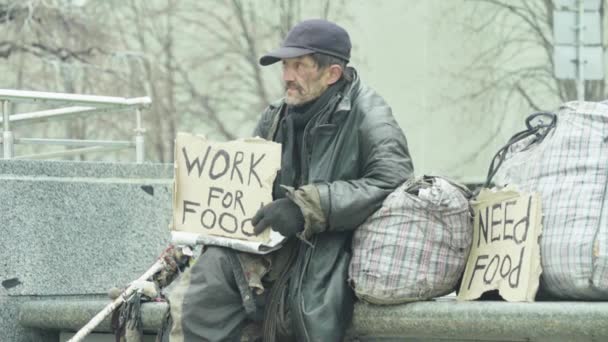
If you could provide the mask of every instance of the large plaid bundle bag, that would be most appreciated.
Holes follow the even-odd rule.
[[[497,174],[496,184],[516,184],[522,191],[538,191],[542,197],[543,231],[540,242],[542,271],[540,289],[541,293],[564,299],[608,299],[608,205],[606,201],[606,188],[608,181],[608,105],[602,103],[582,102],[571,102],[563,104],[556,114],[556,122],[542,140],[542,135],[536,134],[511,146]]]
[[[351,284],[357,296],[364,301],[376,304],[394,304],[428,299],[450,293],[454,290],[464,270],[472,239],[472,218],[468,200],[470,194],[467,189],[443,178],[427,176],[405,182],[385,199],[381,208],[371,216],[355,231],[352,244],[353,252],[349,271]]]

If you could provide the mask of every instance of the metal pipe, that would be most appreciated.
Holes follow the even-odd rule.
[[[37,138],[22,138],[14,140],[15,144],[34,145],[49,145],[72,146],[105,146],[114,147],[129,148],[135,146],[134,142],[130,141],[120,141],[98,140],[90,140],[68,139],[59,139]]]
[[[145,156],[145,141],[144,136],[145,130],[142,126],[142,116],[141,111],[138,107],[136,110],[136,122],[135,135],[134,139],[135,141],[136,163],[140,164],[144,162]]]
[[[2,102],[1,100],[3,116],[2,117],[3,127],[3,131],[10,131],[10,120],[11,122],[10,115],[8,109],[8,102],[7,100],[3,100]]]
[[[578,71],[577,80],[577,101],[585,101],[585,91],[584,68],[583,52],[584,44],[583,40],[584,20],[584,0],[577,0],[578,9],[577,24],[577,73]]]
[[[142,126],[141,110],[140,109],[136,109],[136,129],[137,131],[141,131],[143,129]]]
[[[82,104],[86,105],[107,106],[117,105],[122,106],[128,106],[149,105],[151,101],[150,97],[128,98],[90,95],[85,95],[65,93],[58,93],[31,91],[27,91],[4,89],[0,89],[0,100],[9,100],[15,102],[53,103],[55,104],[59,103]]]
[[[144,136],[145,130],[142,126],[141,108],[147,107],[152,103],[149,97],[130,98],[42,92],[0,89],[0,103],[3,113],[0,118],[3,128],[3,133],[0,138],[3,145],[4,159],[10,159],[14,157],[14,143],[74,146],[85,146],[85,148],[22,156],[18,159],[31,158],[48,158],[66,156],[82,153],[108,151],[119,149],[135,147],[137,163],[143,163],[145,158],[145,143]],[[17,125],[35,123],[78,116],[127,110],[136,109],[136,124],[134,141],[107,141],[60,139],[30,139],[26,138],[15,140],[10,129],[11,125]],[[55,105],[65,103],[72,106],[62,108],[10,115],[8,108],[9,101],[20,102],[50,103]]]
[[[136,158],[136,162],[137,164],[141,164],[144,162],[145,158],[144,147],[145,143],[143,135],[140,134],[135,136],[135,140]]]
[[[3,159],[7,160],[13,158],[14,152],[14,138],[13,134],[10,130],[10,121],[9,104],[9,100],[3,100],[1,101],[3,116],[2,114],[3,120],[3,137],[2,141],[3,147]]]
[[[128,107],[104,108],[87,107],[79,106],[75,106],[73,107],[69,107],[26,113],[15,114],[10,116],[10,122],[14,125],[20,125],[44,122],[51,120],[56,120],[67,119],[73,116],[88,115],[98,114],[110,112],[118,112],[127,110],[132,108]],[[0,122],[4,122],[3,118]]]

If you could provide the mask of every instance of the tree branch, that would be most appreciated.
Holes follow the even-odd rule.
[[[540,107],[536,104],[528,94],[522,87],[520,83],[515,84],[515,88],[518,92],[526,101],[531,108],[536,111],[541,111]]]
[[[247,53],[244,57],[251,67],[253,72],[257,87],[256,88],[262,106],[270,102],[265,88],[265,84],[262,77],[260,67],[258,64],[258,55],[256,43],[252,36],[245,20],[243,7],[240,0],[232,0],[233,8],[240,25],[241,31],[247,45]]]

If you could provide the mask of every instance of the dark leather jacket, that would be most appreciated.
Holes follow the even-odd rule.
[[[305,129],[303,146],[311,146],[303,149],[302,176],[305,186],[289,191],[288,196],[297,203],[305,216],[305,228],[300,237],[299,250],[290,286],[289,299],[293,312],[294,325],[300,341],[341,341],[352,315],[354,297],[347,281],[350,256],[350,239],[353,231],[369,216],[380,207],[385,197],[407,179],[413,176],[413,168],[404,134],[393,117],[391,109],[377,93],[363,84],[353,68],[353,81],[345,87],[344,91],[329,100],[329,105],[311,119]],[[274,140],[285,105],[282,100],[266,108],[254,133],[269,140]]]

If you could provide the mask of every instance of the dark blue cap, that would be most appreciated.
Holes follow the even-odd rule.
[[[301,22],[294,26],[288,33],[280,48],[272,51],[266,54],[260,58],[260,64],[264,66],[275,63],[285,58],[293,58],[317,52],[336,57],[344,60],[348,62],[350,58],[351,43],[350,38],[346,30],[332,22],[320,19],[309,19]]]

